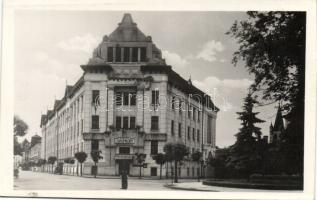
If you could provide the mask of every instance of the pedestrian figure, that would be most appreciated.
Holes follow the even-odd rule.
[[[128,185],[128,179],[126,170],[123,170],[121,175],[122,185],[121,189],[127,189]]]

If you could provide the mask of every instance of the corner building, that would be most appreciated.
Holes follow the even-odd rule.
[[[43,139],[42,146],[42,157],[46,159],[50,156],[56,156],[61,163],[66,158],[74,158],[74,154],[79,151],[85,151],[88,156],[83,168],[83,174],[91,174],[93,163],[89,153],[93,150],[101,150],[103,158],[97,164],[98,175],[119,175],[122,169],[127,170],[131,176],[139,176],[139,169],[135,157],[136,153],[146,153],[146,167],[141,169],[142,176],[159,176],[159,167],[151,157],[158,153],[164,153],[163,148],[167,142],[181,142],[186,145],[190,153],[197,151],[203,152],[203,160],[215,152],[215,138],[216,118],[218,109],[212,102],[210,97],[172,70],[172,67],[166,64],[161,52],[152,41],[151,37],[144,35],[133,21],[130,14],[125,14],[115,30],[108,36],[104,36],[102,41],[93,52],[93,56],[86,65],[82,65],[83,75],[73,86],[66,86],[65,95],[61,100],[55,100],[53,109],[47,111],[46,115],[42,115],[41,126]],[[201,173],[201,165],[187,159],[180,167],[179,173],[180,177],[193,177]],[[169,174],[174,166],[170,164],[163,166],[162,176]],[[74,171],[78,170],[77,163],[69,166]]]

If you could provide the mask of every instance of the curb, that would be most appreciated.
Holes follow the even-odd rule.
[[[208,192],[220,192],[216,190],[207,190],[195,188],[186,188],[173,185],[168,184],[164,184],[164,187],[176,190],[180,190],[191,191]]]

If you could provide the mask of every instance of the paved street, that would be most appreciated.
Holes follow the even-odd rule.
[[[121,185],[121,181],[118,177],[108,178],[92,178],[82,177],[63,175],[58,175],[38,172],[24,171],[21,170],[19,174],[19,178],[14,180],[14,188],[18,190],[20,189],[45,190],[80,190],[84,189],[87,190],[115,190],[120,189]],[[137,177],[129,177],[128,188],[130,190],[172,190],[163,186],[165,183],[172,183],[170,179],[156,180],[142,179],[140,181]],[[196,181],[195,180],[184,180],[180,180],[183,182]]]
[[[14,188],[17,190],[81,190],[116,190],[120,189],[121,185],[121,180],[117,177],[99,177],[95,178],[91,177],[82,177],[63,175],[58,175],[38,172],[26,171],[20,171],[19,178],[14,180]],[[269,190],[251,189],[233,188],[214,186],[209,186],[203,185],[195,179],[179,179],[180,183],[174,184],[172,187],[173,189],[163,186],[167,184],[170,185],[172,180],[161,179],[163,180],[155,180],[147,178],[141,179],[136,178],[138,177],[129,177],[128,190],[171,190],[194,191],[217,192],[279,192],[277,193],[286,192],[293,192],[291,193],[302,192],[300,191],[289,191]]]

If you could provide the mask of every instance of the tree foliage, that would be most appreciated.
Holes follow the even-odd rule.
[[[18,116],[15,115],[14,118],[14,136],[20,136],[20,137],[25,135],[28,129],[28,125]]]
[[[49,156],[51,157],[48,157],[47,163],[52,165],[52,173],[54,173],[53,166],[57,160],[57,157],[53,156]]]
[[[282,140],[278,151],[285,159],[285,171],[302,174],[303,170],[304,122],[304,105],[305,83],[305,68],[306,16],[306,12],[248,12],[248,19],[233,24],[228,34],[237,39],[240,48],[234,53],[232,62],[236,65],[240,59],[244,61],[247,69],[255,78],[253,85],[252,83],[251,90],[259,101],[261,105],[278,101],[283,103],[282,108],[288,114],[284,117],[290,122],[282,136]]]
[[[87,157],[87,154],[84,152],[76,152],[74,155],[76,159],[80,164],[80,176],[82,176],[82,164],[86,161]]]
[[[96,165],[99,161],[99,160],[103,158],[101,155],[101,151],[99,150],[94,150],[96,151],[91,151],[91,157],[95,164]]]
[[[25,135],[28,129],[28,125],[19,117],[15,115],[14,118],[14,137],[13,135],[14,143],[14,155],[22,155],[23,150],[22,145],[18,142],[18,138],[16,137],[21,137]]]
[[[137,162],[139,166],[139,180],[141,177],[141,170],[143,166],[142,166],[145,161],[146,157],[146,154],[142,153],[135,153],[135,157]]]
[[[183,143],[166,143],[163,149],[166,155],[167,159],[167,160],[174,161],[174,165],[175,171],[174,180],[176,184],[178,181],[178,172],[177,174],[178,169],[177,167],[179,163],[183,160],[184,160],[184,157],[188,155],[189,152],[188,151],[186,147]]]
[[[230,154],[227,165],[231,167],[240,172],[241,176],[247,176],[255,170],[259,170],[263,156],[262,155],[264,151],[261,147],[262,143],[261,134],[261,129],[255,125],[258,123],[263,123],[264,121],[256,117],[258,113],[253,111],[253,106],[256,102],[249,93],[245,99],[244,98],[243,112],[238,112],[239,118],[242,122],[241,123],[242,126],[236,136],[237,139],[235,143],[231,148]]]
[[[79,163],[81,163],[85,162],[87,158],[87,154],[84,152],[76,152],[74,155],[76,159]]]
[[[166,160],[166,158],[165,154],[159,153],[157,154],[152,156],[153,160],[155,160],[156,164],[160,165],[160,180],[162,176],[162,165],[165,164]]]
[[[94,162],[95,166],[94,164],[94,171],[93,169],[94,176],[96,179],[97,173],[97,164],[99,161],[99,160],[103,158],[101,155],[102,152],[99,150],[95,150],[91,151],[91,157]]]

